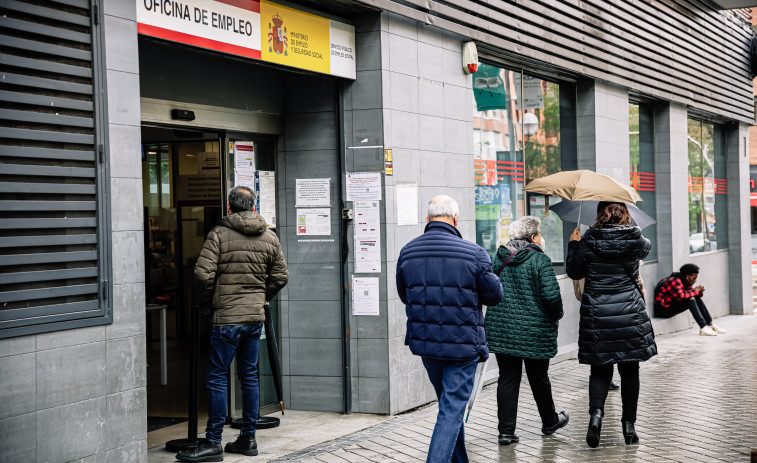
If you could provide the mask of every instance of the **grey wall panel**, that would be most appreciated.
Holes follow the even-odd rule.
[[[337,85],[334,79],[319,76],[283,73],[280,80],[283,136],[279,138],[277,168],[280,224],[277,231],[284,247],[290,275],[289,283],[280,296],[283,335],[281,339],[282,367],[290,408],[305,410],[340,412],[344,410],[343,361],[341,322],[342,317],[339,227],[341,222],[339,212],[339,132],[337,128]],[[297,235],[296,180],[313,178],[330,178],[330,203],[331,219],[331,233],[327,236]]]
[[[147,428],[147,416],[143,412],[147,407],[147,400],[145,388],[139,388],[107,396],[107,408],[105,420],[105,433],[107,448],[112,449],[120,447],[130,443],[146,440]]]
[[[289,338],[288,343],[290,352],[289,359],[289,373],[294,376],[321,376],[336,377],[341,381],[342,366],[341,339],[333,339],[313,338],[309,339],[299,338]],[[299,391],[292,391],[293,396],[299,394]]]
[[[733,286],[740,286],[737,281],[735,285],[732,276],[729,272],[729,251],[723,250],[694,254],[690,256],[688,262],[692,262],[700,267],[700,272],[697,283],[703,285],[706,289],[703,300],[707,306],[708,310],[713,318],[721,317],[730,313],[730,299],[731,293],[730,288]],[[687,313],[687,317],[691,316]]]
[[[37,445],[37,461],[51,462],[56,461],[75,461],[82,458],[93,455],[106,448],[106,438],[105,427],[107,412],[106,397],[98,398],[40,411],[37,415],[37,442],[45,445]]]
[[[35,353],[20,354],[0,358],[0,375],[3,379],[3,399],[0,403],[0,420],[35,412],[37,404],[36,389],[36,378]]]
[[[104,342],[92,343],[37,352],[37,409],[42,410],[105,396],[106,389],[106,351]]]
[[[748,289],[753,286],[751,267],[750,263],[752,251],[750,236],[750,215],[748,186],[750,168],[747,154],[749,133],[752,129],[744,124],[740,124],[727,127],[728,187],[728,207],[729,247],[730,261],[729,265],[731,314],[750,314],[753,310],[753,292]]]
[[[0,432],[4,436],[0,441],[0,455],[2,455],[4,461],[21,462],[33,462],[37,461],[37,449],[38,447],[36,439],[37,427],[37,413],[30,413],[0,420]]]
[[[290,379],[290,390],[292,395],[290,403],[290,408],[298,410],[327,411],[336,411],[342,409],[343,399],[342,377],[291,376]]]
[[[359,398],[358,405],[362,413],[387,413],[390,408],[390,381],[388,377],[368,377],[360,376],[358,379],[358,391]]]
[[[322,338],[341,339],[341,322],[340,305],[338,301],[295,301],[293,300],[288,303],[288,336],[294,338],[311,338],[315,332]]]
[[[632,2],[620,0],[575,2],[566,0],[552,2],[538,1],[511,2],[479,0],[436,1],[432,0],[356,0],[462,35],[478,42],[481,57],[522,65],[603,80],[653,96],[678,102],[727,118],[748,122],[753,121],[752,84],[748,69],[748,46],[751,30],[746,21],[727,12],[719,11],[702,1],[680,1]]]

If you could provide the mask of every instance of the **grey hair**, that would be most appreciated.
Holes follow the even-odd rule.
[[[244,186],[236,186],[229,191],[228,200],[232,214],[245,211],[254,211],[256,200],[256,196],[254,192],[251,188]]]
[[[539,234],[541,221],[539,218],[532,216],[523,216],[510,224],[510,238],[518,240],[529,240],[531,236]]]
[[[428,204],[427,219],[431,220],[438,217],[447,217],[452,219],[459,214],[459,207],[457,202],[449,196],[445,195],[437,195],[430,200]]]

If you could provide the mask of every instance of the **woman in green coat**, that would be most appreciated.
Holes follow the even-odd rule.
[[[507,445],[520,441],[515,433],[518,399],[523,363],[543,423],[542,430],[543,435],[550,435],[567,424],[570,416],[565,412],[556,413],[548,374],[549,360],[556,355],[558,322],[563,315],[562,301],[559,287],[550,258],[542,251],[543,243],[540,227],[540,218],[525,216],[510,224],[510,242],[500,247],[492,258],[494,271],[499,273],[505,296],[499,304],[488,308],[485,317],[487,340],[490,351],[496,355],[499,371],[497,392],[499,445]]]

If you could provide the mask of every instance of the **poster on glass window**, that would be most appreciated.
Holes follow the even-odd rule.
[[[480,235],[477,240],[489,253],[493,253],[502,241],[502,236],[509,236],[509,232],[503,235],[502,219],[504,218],[509,231],[509,222],[511,215],[511,202],[510,185],[505,184],[491,186],[487,185],[479,185],[475,187],[475,209],[476,231]]]

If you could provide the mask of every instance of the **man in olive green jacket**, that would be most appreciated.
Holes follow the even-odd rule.
[[[190,462],[223,461],[221,438],[226,417],[227,397],[227,381],[230,363],[236,354],[243,399],[243,425],[237,441],[226,444],[225,451],[251,456],[259,454],[255,438],[255,427],[259,410],[258,350],[262,324],[265,320],[264,304],[271,300],[288,281],[288,271],[279,240],[259,214],[254,211],[255,193],[247,187],[237,186],[229,192],[227,207],[229,215],[210,231],[195,267],[194,289],[199,307],[213,309],[207,381],[209,397],[209,415],[205,438],[196,449],[179,452],[177,460]]]

